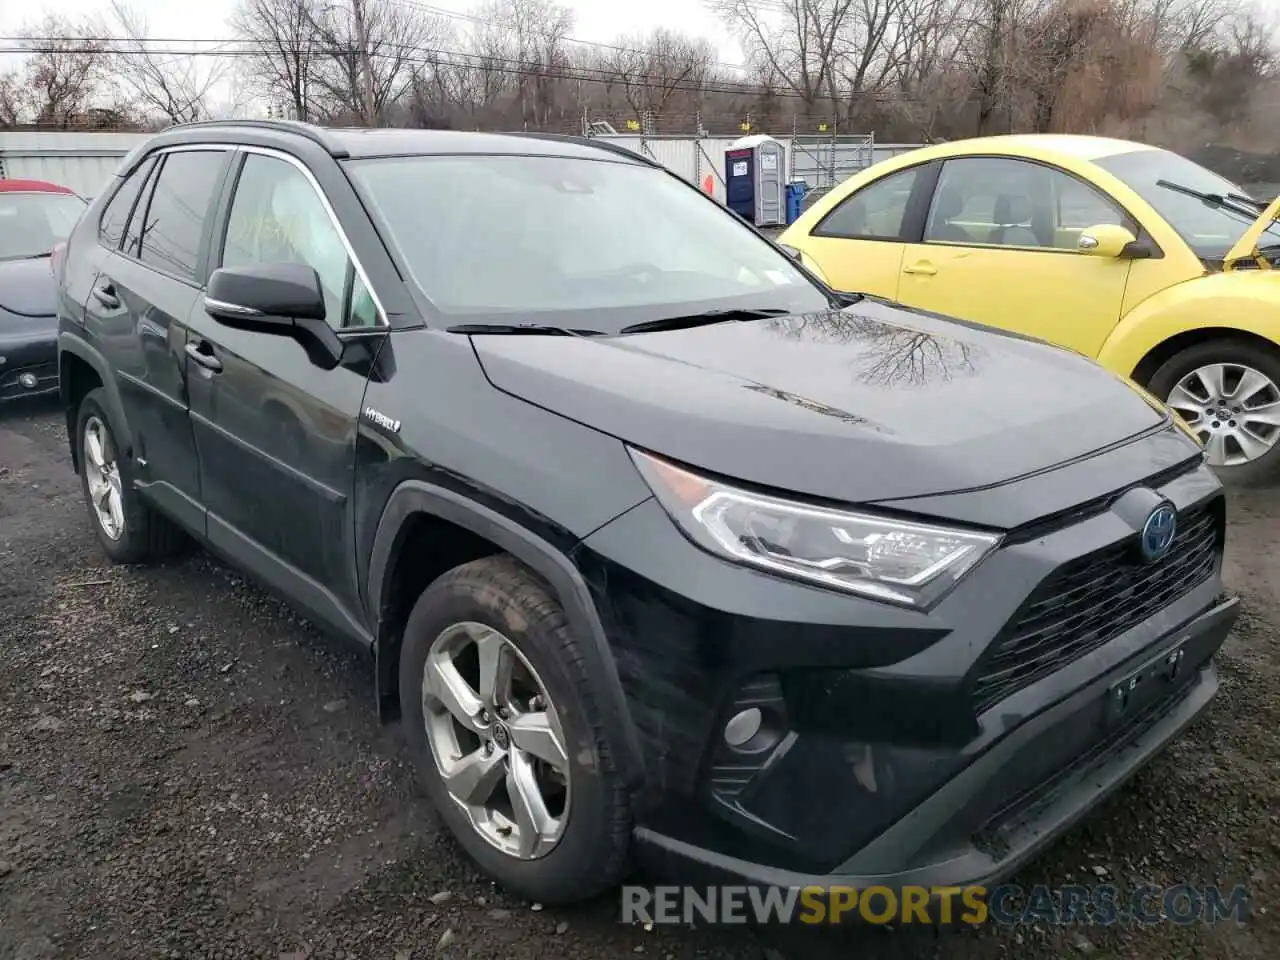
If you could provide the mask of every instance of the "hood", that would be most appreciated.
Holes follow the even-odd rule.
[[[1030,340],[868,299],[844,311],[711,325],[687,330],[604,338],[473,336],[474,348],[487,375],[496,388],[642,448],[731,479],[842,502],[863,502],[937,494],[1001,483],[1078,459],[1157,427],[1168,419],[1122,380],[1075,353]]]
[[[1280,195],[1278,195],[1237,241],[1224,257],[1224,268],[1231,269],[1238,261],[1247,260],[1255,262],[1261,269],[1271,269],[1271,262],[1266,258],[1259,255],[1258,244],[1264,231],[1274,222],[1280,218]]]
[[[0,308],[10,313],[28,317],[50,317],[56,315],[57,285],[48,256],[35,259],[0,261]]]

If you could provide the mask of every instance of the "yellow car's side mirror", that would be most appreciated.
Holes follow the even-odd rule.
[[[1117,225],[1101,224],[1083,229],[1076,244],[1081,252],[1094,256],[1108,258],[1117,258],[1131,255],[1138,239],[1127,229]]]

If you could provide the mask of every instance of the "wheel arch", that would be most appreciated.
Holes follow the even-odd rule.
[[[578,569],[561,549],[511,519],[446,488],[412,478],[401,483],[390,495],[377,525],[370,558],[367,595],[375,628],[374,653],[379,710],[384,719],[390,715],[396,691],[402,620],[397,611],[395,592],[397,570],[407,551],[412,549],[412,525],[423,518],[440,521],[476,538],[460,550],[458,563],[489,553],[506,552],[538,575],[564,610],[571,630],[577,637],[600,703],[602,722],[615,753],[620,775],[630,788],[639,782],[642,772],[638,737],[605,632],[588,587]]]
[[[1238,327],[1222,326],[1206,326],[1183,331],[1156,344],[1143,356],[1130,374],[1131,379],[1144,386],[1164,363],[1185,349],[1212,340],[1223,339],[1248,343],[1261,349],[1276,351],[1280,346],[1275,341],[1252,331]]]
[[[73,469],[78,473],[81,467],[75,420],[80,402],[87,393],[100,386],[104,391],[112,429],[128,456],[132,456],[132,438],[114,378],[109,374],[109,367],[104,357],[90,345],[79,338],[63,333],[58,338],[59,392],[66,419]]]

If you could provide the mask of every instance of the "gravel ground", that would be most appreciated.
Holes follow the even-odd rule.
[[[1215,705],[1168,754],[1016,879],[1024,885],[1092,882],[1100,876],[1121,886],[1246,883],[1253,891],[1248,922],[1188,926],[917,931],[644,928],[619,924],[613,898],[573,910],[545,909],[504,896],[470,869],[415,789],[398,750],[397,733],[376,723],[367,665],[326,643],[289,611],[201,553],[154,569],[110,567],[91,536],[57,412],[43,407],[0,415],[0,958],[357,958],[361,959],[692,957],[782,960],[834,957],[1058,958],[1067,956],[1273,958],[1280,954],[1280,798],[1275,767],[1280,739],[1280,688],[1274,644],[1280,609],[1280,510],[1274,494],[1254,492],[1233,500],[1228,580],[1245,597],[1246,612],[1221,657],[1225,688]]]

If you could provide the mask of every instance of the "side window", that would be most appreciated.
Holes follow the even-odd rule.
[[[99,230],[99,240],[102,245],[110,249],[118,249],[125,232],[125,228],[137,198],[154,164],[154,159],[149,158],[134,171],[119,188],[106,206],[101,216]]]
[[[1012,158],[977,157],[949,160],[944,164],[927,221],[924,241],[1078,252],[1077,243],[1081,228],[1104,223],[1123,225],[1128,221],[1121,210],[1088,185],[1057,169]]]
[[[289,262],[310,265],[318,274],[326,301],[326,317],[331,326],[370,325],[361,318],[371,314],[371,301],[366,308],[367,295],[360,284],[353,284],[350,321],[344,316],[349,277],[354,274],[346,249],[316,190],[302,172],[286,160],[251,153],[245,159],[230,210],[221,260],[223,266],[243,266],[252,264]]]
[[[847,198],[825,217],[812,232],[816,236],[856,239],[876,239],[907,242],[911,239],[904,235],[909,201],[918,179],[925,167],[921,165],[889,175],[866,186]]]
[[[154,192],[157,174],[162,164],[162,160],[157,159],[151,166],[126,228],[125,238],[120,251],[131,257],[138,257],[140,242],[148,207]]]
[[[201,242],[214,197],[220,185],[227,154],[223,151],[200,150],[172,152],[165,157],[148,206],[142,231],[140,259],[157,270],[195,283]]]

